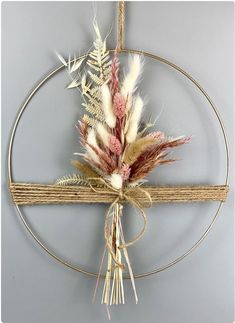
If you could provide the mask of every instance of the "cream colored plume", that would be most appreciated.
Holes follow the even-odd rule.
[[[109,178],[110,183],[112,186],[113,187],[116,189],[121,189],[122,187],[123,181],[121,175],[116,173],[113,173]]]
[[[121,92],[124,97],[130,97],[135,90],[137,82],[142,70],[142,64],[140,55],[133,55],[130,60],[129,67],[129,71],[124,80],[123,83],[122,87]]]
[[[98,148],[97,140],[96,138],[96,134],[94,128],[92,128],[88,131],[87,140],[88,144],[89,144],[95,147],[96,148]]]
[[[86,147],[85,145],[88,154],[89,156],[94,162],[99,163],[100,163],[100,162],[99,158],[95,152],[91,147],[86,144]]]
[[[92,128],[91,128],[88,133],[87,137],[87,141],[86,148],[88,154],[96,163],[100,163],[99,158],[96,153],[89,145],[90,145],[98,149],[99,148],[97,143],[95,130]]]
[[[131,143],[135,141],[137,136],[138,128],[141,115],[143,107],[143,101],[140,96],[137,96],[137,97],[135,100],[132,113],[129,120],[129,124],[128,129],[126,133],[126,139],[128,143]]]
[[[110,90],[107,84],[105,84],[101,86],[102,103],[102,107],[105,118],[105,120],[107,124],[110,128],[114,128],[116,124],[116,117],[113,110],[112,103],[112,98]]]
[[[98,133],[100,138],[104,144],[105,146],[109,147],[109,135],[110,135],[106,128],[102,125],[104,124],[98,123],[96,127],[97,133]]]

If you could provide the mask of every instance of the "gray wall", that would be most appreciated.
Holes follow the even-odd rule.
[[[108,47],[115,47],[115,31],[116,3],[107,2],[4,2],[2,6],[2,59],[3,85],[2,89],[3,179],[2,217],[3,231],[2,303],[3,307],[2,320],[6,323],[48,323],[103,322],[107,320],[105,308],[100,305],[100,288],[95,305],[90,304],[96,279],[87,277],[63,266],[47,255],[28,234],[17,215],[11,202],[7,188],[6,155],[11,126],[21,104],[36,82],[59,64],[54,49],[65,55],[75,52],[79,54],[88,51],[93,40],[92,21],[95,11],[103,34],[111,33],[108,39]],[[200,81],[217,105],[226,127],[231,147],[233,147],[233,2],[133,2],[127,4],[127,18],[125,41],[126,47],[144,50],[166,58],[182,67]],[[136,281],[139,297],[139,304],[135,306],[129,282],[126,286],[126,305],[111,308],[113,322],[206,323],[231,323],[233,319],[233,210],[232,190],[213,229],[205,241],[194,253],[174,267],[154,276]],[[145,115],[159,116],[156,127],[173,135],[194,135],[191,144],[177,150],[173,154],[181,159],[173,165],[161,167],[152,174],[149,182],[157,184],[222,184],[225,174],[224,148],[218,123],[201,94],[183,77],[163,64],[147,59],[140,92],[149,99]],[[47,83],[33,99],[26,111],[18,128],[13,155],[14,180],[51,183],[58,177],[73,171],[69,163],[73,153],[79,150],[78,137],[73,126],[81,113],[81,99],[78,92],[66,90],[67,74],[63,71]],[[77,206],[40,206],[23,208],[24,215],[39,237],[55,252],[62,257],[89,270],[97,270],[103,246],[103,225],[105,206]],[[129,250],[135,272],[139,273],[164,265],[190,248],[207,228],[218,204],[212,203],[173,205],[154,206],[147,211],[149,222],[148,230],[143,239]],[[141,224],[134,210],[127,209],[123,218],[127,240],[136,233]]]

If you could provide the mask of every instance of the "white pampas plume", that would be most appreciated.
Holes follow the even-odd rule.
[[[89,143],[85,145],[88,154],[96,163],[100,163],[99,158],[96,153],[89,145],[90,145],[98,149],[99,149],[96,138],[96,135],[94,130],[93,128],[89,130],[87,137],[87,143]]]
[[[129,71],[124,80],[123,83],[121,90],[121,94],[125,97],[130,97],[135,90],[137,82],[141,73],[142,69],[142,63],[140,55],[136,55],[138,54],[131,56],[130,62],[129,65]]]
[[[97,38],[101,40],[101,36],[97,21],[96,20],[95,18],[93,21],[93,27],[95,31],[96,35]]]
[[[108,147],[109,145],[109,137],[110,135],[106,128],[102,125],[104,124],[98,123],[96,126],[97,133],[98,133],[100,138],[104,144],[104,145]]]
[[[120,174],[114,173],[109,177],[110,185],[111,183],[112,187],[114,187],[116,189],[121,189],[122,187],[123,182],[122,177]]]
[[[91,147],[86,144],[86,147],[85,145],[88,154],[91,159],[95,162],[99,164],[100,162],[99,158],[95,152]]]
[[[107,84],[105,84],[101,86],[102,103],[102,107],[107,125],[111,128],[114,128],[116,124],[116,117],[113,110],[112,103],[112,96],[109,88]]]
[[[95,147],[96,148],[98,148],[98,144],[97,143],[95,130],[92,127],[88,132],[87,139],[87,143]]]
[[[128,143],[131,143],[135,141],[137,135],[138,129],[138,127],[142,111],[143,107],[143,101],[140,96],[137,96],[137,97],[135,100],[132,113],[129,120],[129,126],[126,135],[126,139]]]

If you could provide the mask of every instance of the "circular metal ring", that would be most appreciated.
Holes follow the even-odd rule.
[[[216,107],[209,96],[199,83],[190,75],[181,68],[167,60],[158,56],[143,51],[126,49],[121,49],[120,52],[126,53],[130,53],[142,55],[158,61],[165,64],[178,71],[194,84],[198,89],[204,96],[209,103],[219,123],[222,133],[224,141],[226,153],[226,173],[225,178],[224,185],[228,185],[229,171],[229,147],[227,138],[224,126],[221,118]],[[13,182],[12,165],[12,154],[13,146],[17,128],[22,115],[26,108],[28,104],[34,95],[47,81],[57,73],[64,68],[64,65],[61,65],[50,73],[34,88],[25,101],[19,111],[15,120],[11,134],[10,139],[8,151],[8,172],[9,182]],[[198,241],[189,249],[185,253],[163,266],[148,272],[137,274],[136,273],[135,278],[140,278],[152,275],[160,272],[164,270],[169,268],[185,258],[187,256],[204,240],[212,228],[218,216],[223,204],[221,201],[211,222]],[[15,204],[16,209],[21,220],[30,234],[36,241],[48,254],[61,263],[70,268],[74,270],[90,276],[97,277],[98,273],[94,273],[74,265],[64,260],[52,252],[36,235],[23,215],[18,205]],[[85,58],[88,54],[78,57],[81,58]],[[128,279],[131,277],[127,276],[124,278]],[[112,48],[111,52],[115,51]]]

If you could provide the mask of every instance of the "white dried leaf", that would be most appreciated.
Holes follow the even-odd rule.
[[[76,61],[74,61],[74,63],[70,71],[70,73],[73,73],[74,72],[80,67],[84,60],[84,58]]]
[[[67,67],[68,65],[66,61],[63,57],[61,57],[63,56],[58,53],[56,53],[57,56],[62,63],[63,65]]]
[[[77,87],[82,83],[77,80],[73,80],[67,87],[69,89],[71,89]]]

